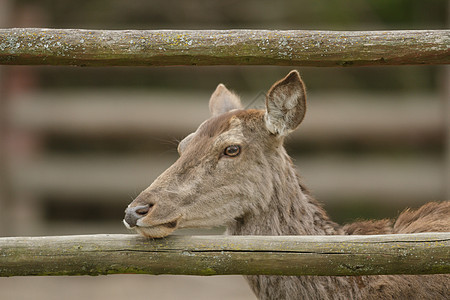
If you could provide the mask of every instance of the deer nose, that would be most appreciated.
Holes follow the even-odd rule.
[[[153,206],[154,205],[147,204],[145,205],[130,207],[128,207],[125,211],[125,215],[124,222],[131,228],[136,227],[137,221],[142,218],[146,216],[150,211],[150,210]]]

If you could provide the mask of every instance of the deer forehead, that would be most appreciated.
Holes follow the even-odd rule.
[[[225,131],[218,135],[214,142],[214,145],[218,147],[222,146],[225,144],[240,144],[244,142],[245,138],[243,132],[243,123],[240,119],[235,116],[234,116],[230,118],[229,122],[229,126],[228,130]]]
[[[195,132],[190,134],[179,143],[178,150],[181,154],[192,142],[195,144],[201,144],[212,141],[213,147],[223,146],[225,144],[241,144],[245,139],[243,132],[245,123],[236,116],[232,114],[226,114],[204,121]]]

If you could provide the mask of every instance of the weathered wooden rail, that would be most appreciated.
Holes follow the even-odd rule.
[[[212,275],[227,274],[324,275],[437,274],[450,273],[450,233],[424,233],[403,235],[359,236],[174,236],[163,239],[150,240],[132,235],[105,235],[38,237],[16,237],[0,238],[0,277],[39,275],[94,275],[123,273]],[[450,30],[376,31],[354,31],[350,32],[322,31],[222,30],[132,30],[124,31],[22,28],[18,29],[0,29],[0,65],[46,65],[113,66],[226,65],[332,66],[370,66],[393,65],[450,64]]]
[[[203,275],[238,274],[310,275],[368,275],[391,274],[435,274],[450,273],[450,233],[422,233],[416,234],[366,236],[183,236],[173,236],[163,239],[150,240],[134,235],[96,235],[40,237],[18,237],[0,238],[0,277],[39,275],[96,275],[126,273],[153,274],[180,274]]]
[[[20,29],[0,29],[0,64],[9,65],[66,65],[89,66],[120,66],[217,65],[264,65],[319,66],[357,66],[437,64],[450,64],[450,30],[367,31],[312,31],[290,30],[285,31],[263,30],[128,30],[118,31],[104,30],[48,29],[18,28]]]

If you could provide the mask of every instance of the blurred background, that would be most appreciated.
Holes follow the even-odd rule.
[[[176,143],[209,117],[207,100],[219,82],[241,95],[244,104],[250,104],[257,98],[251,107],[262,108],[265,100],[258,96],[295,67],[256,66],[182,67],[108,67],[99,68],[21,66],[0,66],[0,236],[61,235],[72,234],[127,233],[121,222],[124,209],[133,198],[177,159]],[[450,123],[449,68],[444,66],[392,66],[387,67],[331,68],[298,68],[308,88],[308,113],[301,127],[288,140],[286,146],[305,181],[336,222],[345,223],[358,219],[395,217],[405,206],[416,207],[428,201],[442,201],[450,198],[450,164],[449,133]],[[33,27],[99,29],[260,29],[343,30],[447,29],[449,11],[447,0],[405,1],[353,0],[313,1],[234,1],[62,0],[0,0],[0,28]],[[119,275],[94,278],[78,277],[52,278],[0,278],[0,299],[58,299],[62,298],[115,299],[126,297],[137,299],[255,299],[241,276],[207,277]],[[179,233],[198,234],[223,232],[221,228],[208,231]]]

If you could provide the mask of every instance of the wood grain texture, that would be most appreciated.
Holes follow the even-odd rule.
[[[134,235],[95,235],[36,237],[18,237],[0,238],[0,277],[40,275],[99,275],[124,273],[143,274],[178,274],[201,275],[258,274],[289,275],[367,275],[390,274],[431,274],[450,273],[450,233],[422,233],[414,234],[365,236],[177,236],[173,236],[163,239],[150,240]]]
[[[9,65],[65,65],[88,66],[126,66],[213,65],[268,65],[291,66],[369,66],[392,65],[444,64],[450,64],[450,30],[369,31],[312,31],[290,30],[286,31],[270,30],[124,30],[120,31],[104,30],[52,29],[18,28],[20,29],[0,29],[0,64]]]

